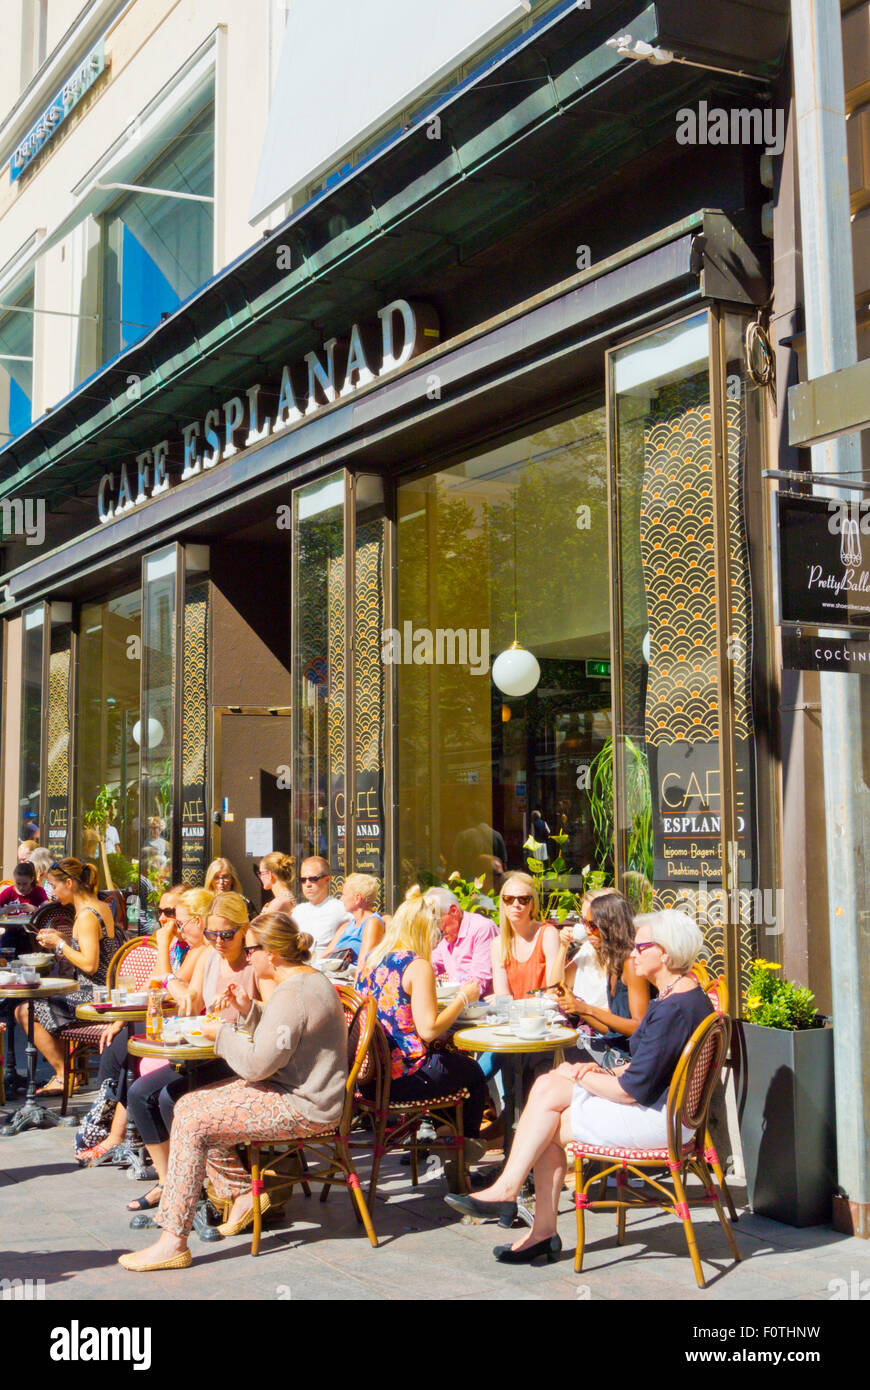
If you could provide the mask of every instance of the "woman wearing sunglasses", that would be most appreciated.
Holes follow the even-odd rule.
[[[518,1125],[511,1153],[499,1178],[476,1196],[450,1195],[445,1198],[454,1209],[475,1217],[515,1218],[519,1193],[528,1174],[534,1168],[536,1202],[533,1226],[510,1246],[496,1247],[495,1258],[504,1263],[552,1262],[562,1249],[557,1230],[557,1213],[567,1165],[564,1145],[572,1141],[632,1148],[658,1148],[667,1145],[666,1097],[673,1073],[685,1045],[699,1024],[713,1011],[710,1001],[690,971],[703,945],[700,929],[686,914],[671,909],[637,917],[632,955],[635,972],[659,991],[629,1042],[630,1060],[608,1073],[593,1062],[565,1063],[537,1079]]]
[[[216,895],[209,908],[203,934],[205,947],[196,960],[189,986],[179,988],[181,1010],[189,1016],[198,1015],[206,1008],[219,1012],[222,1021],[232,1023],[238,1021],[239,1013],[228,991],[229,984],[235,984],[250,998],[260,1001],[259,976],[268,973],[268,963],[254,954],[248,959],[245,946],[248,918],[242,897],[234,892]],[[137,1079],[127,1097],[130,1115],[157,1171],[158,1185],[138,1201],[141,1207],[155,1207],[159,1202],[167,1170],[169,1154],[169,1136],[176,1099],[188,1089],[186,1078],[168,1065]],[[227,1078],[231,1073],[226,1062],[218,1058],[196,1068],[195,1087]],[[149,1217],[133,1219],[137,1225],[151,1224]]]
[[[552,991],[564,1013],[593,1029],[592,1035],[580,1045],[580,1051],[608,1068],[628,1060],[630,1039],[646,1013],[650,999],[649,980],[636,971],[633,959],[635,936],[634,918],[629,904],[622,894],[612,891],[597,895],[583,906],[583,918],[589,939],[604,970],[606,979],[606,1007],[592,1004],[577,996],[562,983],[554,984]]]
[[[538,891],[533,879],[525,873],[513,872],[503,883],[499,898],[499,934],[492,942],[493,992],[497,997],[509,995],[518,1000],[555,983],[561,976],[560,943],[558,929],[551,923],[541,921]]]

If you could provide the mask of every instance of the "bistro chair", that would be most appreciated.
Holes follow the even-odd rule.
[[[706,1287],[686,1192],[686,1178],[693,1172],[703,1183],[706,1198],[714,1207],[735,1261],[742,1259],[707,1160],[707,1115],[712,1092],[720,1074],[730,1035],[730,1020],[723,1014],[714,1014],[703,1020],[686,1044],[671,1081],[667,1102],[667,1146],[651,1149],[637,1149],[573,1142],[565,1147],[574,1161],[577,1232],[575,1271],[580,1273],[583,1263],[586,1209],[615,1208],[617,1215],[617,1241],[624,1244],[626,1212],[630,1209],[664,1208],[682,1221],[698,1287]],[[599,1173],[587,1176],[586,1165],[605,1163],[604,1177],[616,1173],[616,1198],[590,1198],[588,1189],[601,1178]],[[669,1191],[659,1170],[668,1167],[674,1191]],[[629,1174],[643,1183],[640,1191],[629,1188]],[[692,1138],[682,1143],[682,1127],[693,1129]]]
[[[363,998],[350,988],[340,987],[338,991],[348,1027],[348,1073],[343,1110],[338,1124],[332,1129],[297,1139],[280,1140],[268,1145],[249,1144],[247,1150],[253,1202],[253,1229],[251,1255],[258,1255],[262,1224],[260,1196],[270,1179],[276,1179],[270,1190],[281,1190],[292,1196],[293,1187],[300,1183],[306,1196],[310,1195],[309,1183],[322,1183],[321,1200],[325,1202],[332,1184],[341,1183],[353,1197],[357,1219],[361,1220],[371,1245],[376,1248],[378,1242],[350,1151],[350,1134],[354,1113],[354,1099],[357,1082],[371,1072],[370,1048],[376,1023],[376,1004],[371,997]],[[311,1169],[306,1160],[309,1153],[322,1165]],[[268,1159],[263,1163],[264,1150]]]
[[[374,1146],[368,1199],[370,1208],[375,1202],[381,1161],[388,1151],[404,1146],[405,1140],[410,1139],[410,1161],[412,1186],[417,1187],[419,1179],[419,1152],[456,1150],[458,1180],[461,1191],[467,1192],[469,1188],[465,1150],[463,1107],[470,1094],[465,1087],[447,1095],[403,1102],[390,1099],[391,1064],[389,1044],[381,1024],[376,1022],[372,1049],[375,1064],[373,1080],[368,1089],[357,1091],[356,1104],[358,1113],[370,1117],[374,1130]],[[418,1140],[417,1129],[425,1118],[445,1124],[453,1134],[451,1139],[440,1138],[422,1142]]]
[[[105,1024],[75,1023],[62,1028],[57,1035],[63,1050],[63,1087],[60,1114],[66,1115],[75,1075],[86,1085],[89,1077],[88,1059],[90,1052],[99,1049],[99,1043]],[[145,988],[152,977],[156,956],[156,945],[152,937],[132,938],[122,945],[110,960],[107,972],[106,987],[110,990],[115,987],[119,967],[123,964],[125,975],[135,980],[138,989]]]
[[[712,1168],[721,1192],[728,1208],[730,1219],[734,1222],[738,1221],[738,1215],[715,1147],[708,1129],[705,1134],[706,1158]],[[708,985],[702,985],[711,1003],[717,1014],[728,1015],[729,1011],[728,1007],[729,999],[727,983],[724,976],[717,979],[710,979]],[[729,1062],[727,1055],[723,1067],[728,1068]]]
[[[6,1030],[7,1026],[5,1022],[0,1022],[0,1105],[5,1105],[6,1101],[5,1084],[5,1064]]]

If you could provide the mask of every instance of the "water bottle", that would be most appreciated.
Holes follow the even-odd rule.
[[[126,907],[128,925],[134,929],[138,929],[140,904],[137,894],[132,894],[127,898]]]
[[[163,1031],[163,989],[160,981],[153,980],[149,983],[148,990],[146,1021],[146,1041],[158,1043],[162,1041]]]

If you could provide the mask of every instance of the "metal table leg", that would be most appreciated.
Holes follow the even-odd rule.
[[[25,1001],[27,1005],[27,1087],[24,1105],[14,1114],[11,1123],[0,1128],[0,1135],[11,1136],[30,1129],[56,1126],[59,1122],[59,1116],[36,1102],[36,1080],[37,1050],[33,1039],[34,1027],[34,1000],[30,998]]]

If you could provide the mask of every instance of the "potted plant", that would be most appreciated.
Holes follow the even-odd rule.
[[[737,1071],[738,1113],[749,1204],[754,1212],[796,1227],[830,1222],[836,1175],[833,1052],[833,1031],[815,1010],[812,991],[781,978],[779,964],[759,958],[753,961],[745,998],[743,1019],[735,1024],[733,1049]]]

